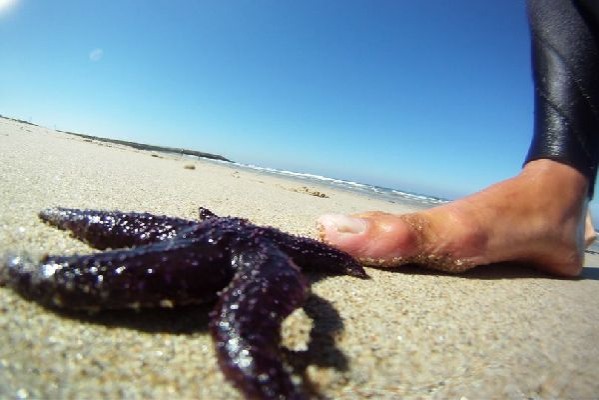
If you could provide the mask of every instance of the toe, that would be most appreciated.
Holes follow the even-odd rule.
[[[418,236],[411,226],[400,217],[394,215],[382,213],[368,213],[352,216],[333,214],[325,215],[319,218],[321,238],[326,242],[364,261],[387,265],[396,264],[403,258],[412,256],[417,250],[418,242]]]
[[[319,225],[320,236],[322,240],[331,245],[349,253],[355,256],[360,253],[368,243],[369,238],[368,234],[370,222],[366,219],[339,214],[327,214],[320,217],[317,221]]]

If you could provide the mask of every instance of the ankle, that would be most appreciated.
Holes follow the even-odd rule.
[[[519,176],[531,181],[530,183],[538,183],[542,191],[549,194],[557,193],[561,195],[568,194],[575,198],[586,199],[588,194],[589,186],[589,179],[576,169],[568,165],[557,161],[546,159],[539,159],[527,163],[522,170]]]

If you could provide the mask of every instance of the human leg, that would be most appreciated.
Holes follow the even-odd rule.
[[[528,5],[531,30],[533,75],[535,86],[535,116],[533,137],[526,161],[548,158],[572,166],[588,177],[590,183],[588,195],[592,196],[599,158],[599,78],[599,40],[596,36],[599,26],[598,16],[591,11],[598,9],[596,0],[529,0]]]
[[[599,51],[595,34],[598,23],[586,7],[597,7],[583,0],[574,3],[568,0],[529,0],[529,9],[533,42],[533,64],[535,83],[535,128],[533,140],[522,173],[463,199],[419,213],[400,215],[369,213],[357,215],[358,219],[341,216],[324,216],[319,219],[321,236],[323,240],[346,251],[367,263],[388,266],[415,263],[452,272],[460,272],[475,266],[504,261],[522,261],[548,272],[563,276],[575,276],[580,273],[584,257],[585,235],[589,241],[594,234],[585,224],[588,200],[593,191],[599,153],[599,71]]]
[[[596,234],[595,228],[593,224],[592,219],[590,212],[587,212],[587,215],[585,219],[585,244],[587,247],[594,243],[597,237],[597,232]]]

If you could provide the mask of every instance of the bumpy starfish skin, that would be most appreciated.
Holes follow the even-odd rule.
[[[148,307],[170,307],[181,304],[200,303],[219,299],[211,317],[210,327],[222,371],[247,398],[302,398],[303,394],[292,382],[279,356],[280,324],[292,311],[302,305],[307,295],[307,284],[298,267],[365,278],[365,271],[351,256],[313,239],[290,235],[274,228],[257,226],[244,219],[232,217],[221,218],[205,208],[199,208],[201,222],[144,213],[128,213],[55,208],[43,211],[39,215],[42,220],[61,229],[69,230],[77,238],[99,249],[117,249],[89,255],[47,256],[37,263],[22,257],[10,257],[0,268],[0,282],[9,286],[22,295],[47,306],[89,310]]]
[[[305,396],[294,386],[279,359],[280,324],[292,311],[303,304],[307,296],[307,285],[299,269],[290,261],[288,257],[274,246],[266,245],[241,252],[233,261],[236,265],[238,272],[230,285],[223,292],[211,318],[210,328],[216,343],[216,348],[221,369],[230,380],[249,398],[272,398],[299,399]],[[284,392],[283,398],[278,396]]]
[[[39,217],[46,222],[64,230],[70,230],[75,237],[98,249],[132,247],[173,238],[179,231],[197,224],[197,222],[174,217],[158,216],[147,213],[126,213],[58,208],[53,208],[39,212]]]

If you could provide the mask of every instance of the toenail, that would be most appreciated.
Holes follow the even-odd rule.
[[[346,215],[338,214],[327,214],[319,218],[318,222],[326,228],[333,229],[340,233],[354,234],[358,234],[363,233],[366,229],[367,223],[364,219],[352,217]]]

